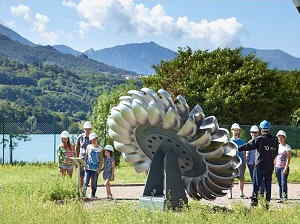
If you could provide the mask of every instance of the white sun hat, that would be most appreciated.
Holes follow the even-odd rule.
[[[62,131],[62,133],[60,135],[61,138],[69,138],[70,136],[70,135],[68,131]]]
[[[104,151],[105,150],[113,152],[114,150],[112,145],[107,145],[104,147]]]
[[[259,130],[258,126],[254,125],[252,127],[251,125],[250,132],[259,132]]]
[[[92,133],[89,135],[89,139],[90,141],[98,137],[96,133]]]
[[[281,135],[282,136],[287,137],[286,134],[286,132],[282,130],[279,130],[276,135],[276,136],[280,136]]]
[[[240,129],[240,125],[238,123],[234,123],[233,125],[232,123],[231,130],[234,129]]]
[[[90,121],[86,121],[83,126],[84,129],[91,129],[92,127],[92,125]]]

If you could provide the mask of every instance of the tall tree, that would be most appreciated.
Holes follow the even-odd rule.
[[[268,119],[274,123],[281,124],[286,124],[290,122],[290,116],[299,103],[299,95],[296,90],[300,91],[292,80],[287,81],[288,75],[280,71],[267,69],[267,64],[258,59],[254,55],[244,56],[241,55],[241,49],[217,49],[213,51],[203,51],[201,50],[193,51],[189,48],[178,50],[178,56],[173,60],[166,62],[161,62],[161,64],[155,67],[156,75],[149,77],[143,79],[145,86],[156,89],[163,88],[171,92],[175,95],[181,94],[185,96],[190,105],[199,104],[203,106],[207,114],[212,114],[217,116],[221,123],[226,123],[239,122],[244,124],[255,123],[262,119]]]

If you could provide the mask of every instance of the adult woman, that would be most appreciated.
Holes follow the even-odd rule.
[[[253,173],[255,161],[256,149],[249,151],[246,152],[246,157],[247,165],[250,175],[253,184],[254,180],[253,175]],[[250,129],[251,140],[255,139],[259,134],[259,129],[256,125],[252,125]]]
[[[280,202],[284,202],[282,201],[288,199],[288,194],[287,181],[289,173],[289,167],[291,156],[291,148],[287,143],[286,145],[286,141],[287,135],[286,137],[286,132],[282,130],[280,130],[276,135],[278,139],[279,145],[278,150],[278,154],[275,160],[275,172],[277,177],[279,189]]]
[[[73,171],[73,163],[70,157],[73,157],[75,154],[74,146],[70,144],[70,136],[68,132],[67,131],[63,131],[60,136],[61,138],[61,144],[59,145],[58,152],[58,160],[60,172],[62,176],[66,176],[67,173],[68,175],[68,176],[72,177]]]
[[[254,150],[246,151],[246,157],[247,165],[251,179],[253,185],[254,183],[254,171],[255,163],[257,152],[257,150],[256,149],[252,149]],[[255,138],[259,136],[260,132],[258,127],[256,125],[252,125],[254,126],[251,126],[250,131],[251,139],[248,141],[254,141]],[[260,194],[263,198],[264,197],[265,187],[264,180],[263,178],[262,183],[260,189],[259,188]]]
[[[246,197],[244,193],[244,177],[246,165],[246,153],[244,152],[238,152],[238,156],[239,156],[242,162],[239,168],[239,175],[238,180],[239,178],[240,194],[240,198],[246,198]],[[240,137],[241,129],[239,124],[238,123],[234,123],[231,127],[232,136],[231,141],[235,143],[239,147],[245,143]],[[229,198],[232,198],[232,189],[231,189]]]

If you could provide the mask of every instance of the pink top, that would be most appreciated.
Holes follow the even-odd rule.
[[[275,160],[275,167],[279,168],[283,168],[285,167],[288,160],[288,152],[291,151],[291,147],[287,144],[284,145],[280,144],[279,143],[278,154]]]

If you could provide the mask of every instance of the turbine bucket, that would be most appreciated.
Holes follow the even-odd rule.
[[[177,133],[177,135],[185,137],[189,137],[194,135],[195,134],[197,130],[197,126],[194,119],[188,119]]]
[[[163,128],[166,129],[171,129],[177,127],[178,122],[178,118],[177,114],[173,108],[171,106],[163,118]]]
[[[208,130],[212,133],[216,131],[219,127],[217,120],[214,116],[211,116],[204,118],[202,121],[200,125],[200,129],[204,130],[202,129]]]
[[[146,124],[148,120],[148,113],[143,104],[140,100],[134,99],[132,102],[132,107],[136,120],[142,125]]]

